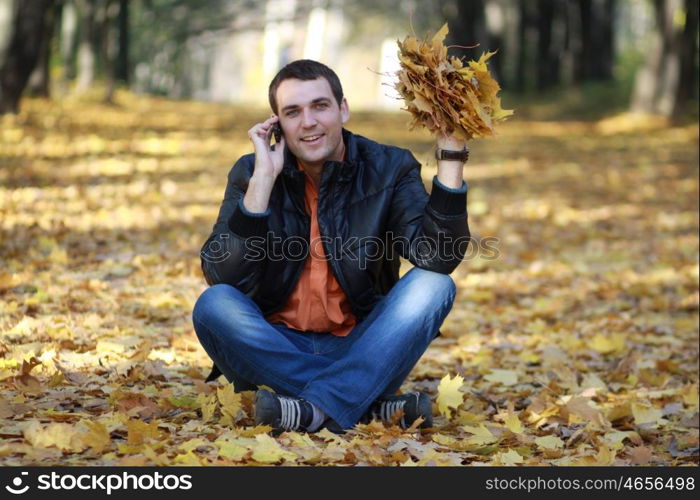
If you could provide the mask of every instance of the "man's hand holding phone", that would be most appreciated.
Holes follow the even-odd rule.
[[[255,125],[248,131],[248,135],[253,143],[256,157],[254,175],[259,174],[266,174],[271,176],[274,180],[281,171],[283,163],[284,139],[281,133],[281,128],[279,124],[279,118],[275,115],[273,115],[263,122]],[[271,148],[271,140],[274,135],[276,144]]]
[[[282,170],[283,165],[285,140],[282,134],[278,116],[273,115],[263,122],[255,125],[248,131],[248,135],[254,145],[255,159],[254,171],[249,183],[249,187],[243,201],[245,208],[254,213],[264,212],[267,208],[271,191],[275,180]],[[275,146],[271,147],[271,138],[275,136]]]

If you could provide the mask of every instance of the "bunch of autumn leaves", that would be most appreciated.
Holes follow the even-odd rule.
[[[485,52],[478,61],[471,60],[465,65],[458,57],[447,57],[447,47],[442,43],[449,30],[446,23],[428,42],[409,36],[398,42],[401,69],[397,72],[398,80],[396,88],[405,102],[407,111],[413,116],[409,125],[411,129],[419,125],[426,127],[432,132],[453,133],[457,138],[468,140],[474,137],[486,137],[494,134],[494,124],[513,114],[513,110],[503,110],[497,93],[501,88],[489,72],[486,62],[495,52]]]

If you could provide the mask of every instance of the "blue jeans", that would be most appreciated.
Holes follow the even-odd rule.
[[[229,381],[239,390],[253,389],[255,385],[267,385],[279,393],[303,398],[313,403],[344,428],[349,428],[359,421],[372,402],[380,396],[395,393],[434,338],[453,304],[457,287],[448,275],[414,268],[407,272],[365,318],[344,338],[332,334],[297,331],[282,325],[267,322],[258,306],[248,297],[234,287],[224,284],[214,285],[203,292],[194,307],[193,320],[195,330],[203,347]]]

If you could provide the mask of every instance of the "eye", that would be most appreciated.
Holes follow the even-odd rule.
[[[292,111],[288,111],[286,114],[287,117],[292,117],[298,114],[298,110],[290,110]]]
[[[328,107],[328,103],[324,102],[321,102],[316,104],[316,107],[320,109],[324,109]]]

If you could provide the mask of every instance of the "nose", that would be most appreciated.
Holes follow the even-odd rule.
[[[312,110],[311,110],[307,108],[302,110],[302,126],[306,128],[309,128],[314,126],[317,122],[313,113]]]

